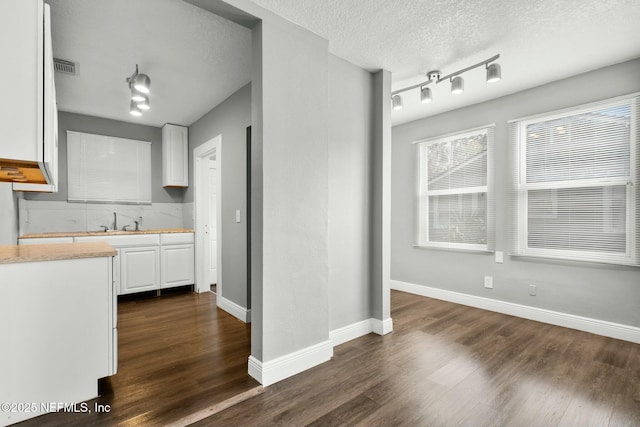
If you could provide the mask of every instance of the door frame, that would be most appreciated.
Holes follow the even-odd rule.
[[[204,179],[208,178],[209,160],[215,153],[217,181],[216,225],[217,261],[217,279],[216,292],[218,296],[222,296],[222,229],[221,225],[222,199],[222,173],[222,135],[218,135],[193,149],[194,177],[194,208],[195,254],[195,290],[199,293],[210,291],[210,284],[208,279],[210,268],[209,258],[207,254],[206,245],[208,245],[208,230],[203,229],[203,224],[206,224],[209,213],[209,204],[208,195],[204,192],[208,187],[208,183],[203,185]]]

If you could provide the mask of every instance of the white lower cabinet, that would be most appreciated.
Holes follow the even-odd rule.
[[[33,238],[19,238],[19,244],[88,242],[103,241],[111,245],[118,253],[113,262],[113,279],[115,288],[119,295],[169,288],[194,284],[194,236],[192,232],[182,233],[142,234],[117,235]]]
[[[161,247],[161,288],[167,288],[177,286],[189,285],[194,283],[194,244],[183,244],[181,245],[169,245]]]
[[[126,294],[159,289],[160,283],[160,249],[157,245],[153,247],[129,247],[120,249],[120,294]]]

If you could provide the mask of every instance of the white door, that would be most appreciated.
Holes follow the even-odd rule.
[[[217,202],[217,196],[218,188],[216,168],[216,161],[209,161],[209,172],[208,176],[209,184],[209,257],[210,260],[209,279],[210,284],[217,284]]]

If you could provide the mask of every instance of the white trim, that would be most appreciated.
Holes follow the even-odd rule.
[[[393,280],[391,280],[392,289],[478,308],[559,326],[583,331],[640,344],[640,327],[632,326],[585,317],[523,305],[441,289]]]
[[[200,225],[198,219],[203,213],[201,212],[202,208],[198,206],[198,199],[204,200],[205,198],[200,187],[199,189],[199,182],[202,178],[203,159],[207,158],[215,153],[216,157],[216,168],[218,188],[217,197],[217,225],[216,230],[217,234],[217,283],[217,294],[222,296],[222,267],[221,263],[222,247],[222,229],[221,225],[222,193],[221,171],[222,167],[222,136],[218,135],[193,149],[194,183],[194,207],[193,214],[194,218],[195,244],[195,290],[200,293],[209,291],[210,285],[207,277],[209,273],[208,262],[205,258],[206,253],[203,248],[202,235],[204,231]]]
[[[417,144],[437,142],[437,141],[450,139],[452,137],[458,137],[462,138],[470,136],[478,135],[478,132],[486,134],[489,128],[494,127],[495,129],[496,123],[492,123],[486,125],[464,130],[452,132],[447,134],[431,137],[419,140],[413,141],[412,144]]]
[[[384,320],[374,319],[370,319],[372,320],[373,332],[379,335],[385,335],[393,331],[393,322],[390,317]],[[391,280],[391,289],[393,289],[393,280]]]
[[[585,110],[589,110],[598,107],[603,107],[614,106],[623,103],[622,101],[630,101],[639,96],[640,96],[640,92],[635,92],[633,93],[614,97],[584,104],[576,105],[569,107],[549,112],[545,112],[519,118],[508,120],[507,124],[529,121],[543,121],[538,119],[549,117],[552,119],[562,117],[569,115],[573,112],[579,114]]]
[[[370,318],[365,320],[358,322],[333,330],[329,332],[329,337],[333,344],[334,347],[373,332],[374,328],[373,329],[374,318]]]
[[[264,386],[268,386],[330,360],[333,355],[333,345],[330,339],[322,342],[285,355],[266,362],[261,362],[253,356],[249,356],[248,367],[248,373]]]
[[[220,295],[216,295],[217,305],[218,307],[242,321],[246,323],[250,323],[251,319],[251,310],[241,306],[230,300],[225,298]]]

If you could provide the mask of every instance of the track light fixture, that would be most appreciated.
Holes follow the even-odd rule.
[[[464,92],[464,81],[462,77],[458,76],[451,78],[451,93],[455,95],[460,94]]]
[[[134,116],[138,117],[142,115],[142,111],[141,110],[136,102],[132,100],[130,104],[130,114]]]
[[[491,83],[501,80],[501,68],[499,64],[493,63],[501,56],[498,54],[486,60],[465,68],[449,74],[443,77],[441,71],[428,71],[427,76],[428,80],[424,82],[397,90],[392,92],[392,101],[393,109],[397,110],[402,108],[402,100],[399,94],[413,89],[420,88],[420,99],[422,103],[428,103],[432,101],[432,96],[430,88],[425,87],[431,83],[438,84],[444,81],[449,80],[451,84],[451,94],[461,94],[464,90],[464,80],[460,75],[468,71],[484,65],[486,68],[486,82]]]
[[[403,108],[402,101],[402,99],[400,95],[394,95],[392,98],[392,107],[394,110],[398,110]]]
[[[489,83],[493,83],[501,80],[501,67],[498,63],[494,63],[492,64],[487,64],[486,69],[486,81]]]
[[[130,113],[135,116],[142,116],[142,110],[146,110],[150,109],[149,99],[148,95],[150,92],[150,79],[148,75],[139,73],[138,64],[137,64],[134,72],[131,76],[126,78],[126,80],[131,92],[131,96]]]
[[[426,87],[421,87],[421,91],[420,95],[421,103],[428,103],[432,101],[431,91],[430,88]]]

